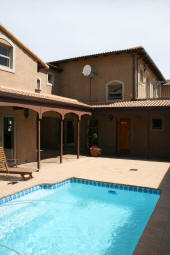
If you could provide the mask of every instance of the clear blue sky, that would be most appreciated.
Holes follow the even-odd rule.
[[[0,2],[0,22],[12,32],[25,44],[45,61],[52,61],[72,57],[102,52],[128,48],[136,46],[143,45],[149,54],[153,59],[165,77],[170,79],[170,70],[169,66],[170,58],[170,0],[60,0],[6,0]]]

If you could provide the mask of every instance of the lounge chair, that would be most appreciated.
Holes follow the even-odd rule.
[[[3,147],[0,147],[0,173],[13,174],[20,174],[23,179],[26,180],[25,175],[29,175],[30,178],[32,178],[32,174],[33,170],[28,169],[24,168],[16,168],[18,167],[13,168],[9,168],[8,165],[6,157],[4,151]]]

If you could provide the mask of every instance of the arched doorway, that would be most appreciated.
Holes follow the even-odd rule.
[[[60,123],[61,117],[60,113],[52,111],[48,111],[43,113],[41,121],[41,130],[40,134],[42,135],[40,137],[41,159],[50,159],[50,157],[52,161],[59,155],[60,145]]]
[[[67,113],[66,115],[65,113],[63,124],[63,153],[66,154],[76,154],[77,146],[76,148],[77,140],[77,122],[78,116],[76,114],[72,113]]]

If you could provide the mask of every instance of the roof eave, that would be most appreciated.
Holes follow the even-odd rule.
[[[77,109],[88,109],[89,111],[93,108],[89,105],[83,104],[77,104],[73,102],[65,102],[58,100],[56,100],[45,98],[36,97],[28,95],[22,95],[15,93],[0,91],[0,97],[2,97],[8,99],[20,100],[24,100],[32,102],[41,103],[49,104],[53,105],[57,107],[59,106],[61,107],[65,106],[69,107],[73,107]]]
[[[48,63],[47,65],[43,60],[42,60],[33,52],[26,46],[17,38],[7,29],[1,24],[0,25],[0,30],[10,37],[12,40],[22,48],[35,59],[36,59],[39,64],[43,67],[47,69],[49,69]]]
[[[143,46],[139,46],[137,47],[131,48],[123,50],[113,51],[108,52],[100,53],[89,55],[77,57],[60,60],[56,61],[49,62],[46,64],[53,65],[58,65],[58,64],[67,62],[71,61],[75,61],[84,60],[90,58],[98,57],[103,56],[115,55],[122,54],[136,54],[142,57],[144,61],[148,62],[148,64],[154,73],[158,76],[159,80],[164,81],[165,81],[165,79],[161,72],[152,59],[145,50]]]

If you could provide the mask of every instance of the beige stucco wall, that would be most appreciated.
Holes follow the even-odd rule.
[[[161,97],[167,97],[165,98],[170,97],[170,85],[163,85],[161,88]]]
[[[14,63],[15,69],[14,67],[14,72],[10,72],[6,71],[0,69],[0,86],[3,86],[16,89],[27,90],[32,92],[36,92],[35,91],[37,87],[37,78],[40,78],[41,82],[42,92],[45,93],[50,93],[48,94],[54,93],[54,88],[56,91],[56,86],[52,86],[48,85],[47,80],[47,71],[45,68],[38,71],[38,65],[36,60],[24,50],[8,37],[3,33],[0,30],[0,36],[4,34],[7,38],[7,39],[11,40],[14,45],[15,49],[14,59],[15,59]],[[54,73],[54,77],[55,76],[55,72],[50,70],[50,72]]]
[[[147,139],[146,141],[147,133],[147,124],[146,119],[143,115],[139,114],[134,114],[134,115],[130,117],[131,121],[131,131],[130,135],[131,139],[131,154],[138,156],[144,156],[145,158],[147,151]]]
[[[104,154],[109,154],[114,156],[116,152],[116,121],[114,117],[112,118],[114,119],[110,119],[110,114],[104,113],[96,113],[95,116],[96,120],[98,120],[98,137],[99,147],[101,147]]]
[[[29,110],[29,117],[27,118],[24,117],[24,113],[23,110],[15,110],[14,111],[12,107],[0,107],[0,115],[3,116],[8,116],[15,117],[16,122],[15,123],[15,131],[16,129],[15,135],[16,135],[15,139],[16,153],[16,158],[18,158],[19,162],[28,162],[35,161],[37,156],[36,151],[36,113],[33,111]]]
[[[88,64],[92,66],[96,71],[98,75],[91,80],[91,101],[94,103],[99,102],[97,103],[102,103],[106,102],[106,84],[113,80],[118,80],[124,83],[124,100],[130,100],[132,96],[132,56],[124,54],[125,55],[118,55],[102,56],[95,58],[95,57],[84,60],[73,61],[65,62],[60,63],[60,67],[64,70],[56,76],[58,77],[59,91],[62,96],[69,97],[77,99],[81,101],[90,102],[90,80],[88,77],[84,77],[82,73],[84,66]]]
[[[142,157],[147,157],[147,115],[138,113],[120,114],[111,113],[95,113],[95,117],[98,121],[99,145],[103,150],[104,153],[109,154],[114,156],[116,152],[116,118],[128,118],[131,120],[130,137],[130,155]],[[169,134],[170,126],[170,116],[164,114],[152,113],[149,118],[150,118],[149,136],[150,152],[150,158],[170,158],[170,138]],[[163,122],[163,130],[152,130],[152,118],[162,118]],[[114,117],[111,121],[109,118],[110,114]]]
[[[43,69],[42,69],[37,73],[37,77],[41,79],[41,89],[42,89],[40,93],[54,94],[59,95],[59,91],[58,76],[58,72],[50,69],[49,70]],[[54,77],[54,84],[52,85],[48,83],[47,74],[49,71]]]
[[[154,96],[153,89],[153,85],[155,82],[155,81],[159,80],[149,67],[142,59],[138,59],[138,79],[137,96],[138,99],[143,99],[147,98],[147,93],[146,78],[149,77],[150,79],[150,89],[149,87],[150,94],[150,98],[153,98]],[[141,83],[140,78],[140,69],[144,70],[144,66],[146,67],[146,71],[144,73],[144,81],[145,82]],[[155,93],[155,98],[157,98],[159,94],[159,89],[157,86]]]
[[[152,130],[150,129],[151,148],[151,156],[153,156],[159,158],[165,158],[169,159],[170,157],[170,137],[169,133],[170,127],[170,116],[163,114],[155,114],[151,116],[155,118],[162,118],[163,122],[163,129],[161,130]]]

